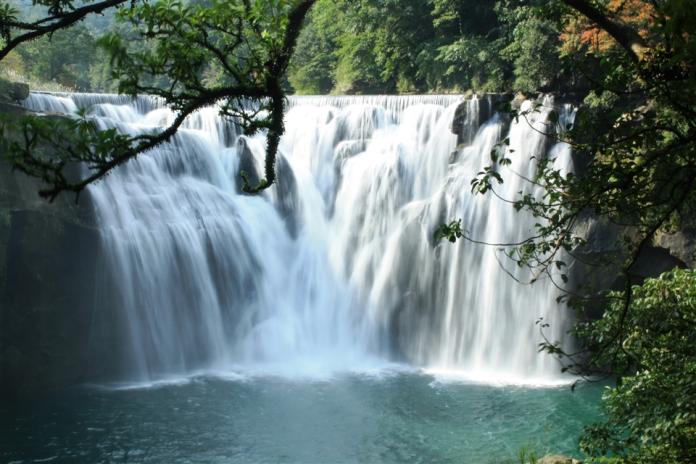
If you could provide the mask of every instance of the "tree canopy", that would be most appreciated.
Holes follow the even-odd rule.
[[[312,12],[299,40],[298,49],[289,72],[289,80],[298,93],[314,93],[318,91],[341,93],[380,93],[467,90],[473,88],[485,90],[502,90],[505,64],[498,57],[500,31],[497,16],[490,1],[437,0],[376,0],[340,1],[319,0]]]

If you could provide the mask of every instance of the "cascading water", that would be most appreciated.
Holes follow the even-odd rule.
[[[89,189],[103,242],[103,278],[97,294],[118,335],[114,358],[121,367],[120,376],[141,381],[202,370],[263,366],[275,372],[359,369],[392,359],[439,371],[455,371],[473,379],[487,381],[539,382],[558,378],[559,365],[550,357],[536,353],[540,337],[535,321],[542,316],[551,326],[548,338],[561,340],[568,320],[555,301],[556,290],[548,278],[530,286],[519,285],[507,273],[523,281],[528,272],[513,265],[495,247],[476,245],[468,241],[433,243],[437,225],[460,217],[471,238],[492,243],[514,243],[532,234],[535,220],[493,195],[473,196],[469,182],[490,160],[490,153],[508,126],[498,115],[480,122],[479,99],[468,100],[460,147],[451,129],[461,96],[412,96],[404,97],[291,97],[278,164],[278,183],[258,197],[241,194],[239,170],[260,170],[265,148],[263,136],[242,137],[233,123],[221,120],[213,107],[194,114],[171,142],[140,156]],[[99,125],[134,134],[166,125],[175,116],[158,101],[144,97],[133,100],[108,95],[32,94],[26,105],[33,110],[70,113],[89,105]],[[544,111],[508,125],[512,165],[500,168],[506,181],[495,191],[501,198],[514,199],[519,191],[542,194],[522,178],[532,178],[536,166],[531,157],[552,156],[570,170],[570,152],[565,144],[551,144],[539,129],[548,115]]]

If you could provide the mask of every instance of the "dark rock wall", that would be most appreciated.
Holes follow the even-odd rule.
[[[0,379],[4,389],[43,390],[55,388],[85,380],[96,364],[91,358],[90,339],[98,303],[90,295],[94,288],[94,277],[97,271],[96,260],[99,238],[95,231],[69,220],[40,211],[28,209],[12,209],[10,213],[9,229],[5,252],[6,275],[0,315],[0,343],[2,350],[0,357]]]
[[[27,394],[59,388],[93,378],[105,368],[104,364],[97,361],[99,354],[94,351],[93,337],[104,335],[104,321],[99,313],[99,302],[94,300],[95,279],[99,274],[99,251],[100,241],[88,195],[83,195],[77,205],[73,196],[63,195],[51,204],[38,196],[40,185],[38,181],[12,169],[5,161],[0,161],[0,389],[6,394]],[[5,115],[18,116],[25,111],[6,101],[0,109]],[[13,134],[0,134],[9,138]]]

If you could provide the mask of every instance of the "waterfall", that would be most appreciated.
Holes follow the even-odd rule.
[[[566,170],[573,169],[569,147],[542,135],[549,109],[512,122],[482,107],[491,101],[455,96],[371,96],[362,97],[291,97],[277,165],[278,183],[254,197],[241,193],[239,172],[262,173],[265,136],[245,137],[234,123],[220,119],[214,107],[192,114],[172,141],[137,157],[88,189],[102,239],[102,268],[96,301],[115,337],[113,360],[120,378],[150,380],[172,375],[260,366],[273,372],[357,369],[392,361],[481,381],[542,382],[559,379],[559,366],[551,357],[538,354],[540,316],[551,325],[546,334],[551,340],[562,340],[570,320],[556,301],[557,291],[550,279],[541,279],[534,285],[519,285],[530,273],[508,261],[499,249],[466,241],[435,243],[434,232],[440,224],[459,218],[472,239],[493,243],[512,243],[532,235],[535,220],[499,198],[514,200],[520,191],[543,194],[523,178],[533,178],[537,160],[549,155]],[[32,110],[71,113],[87,106],[98,126],[135,134],[165,126],[175,115],[157,99],[88,94],[33,94],[25,104]],[[512,165],[499,168],[505,180],[494,195],[472,195],[470,181],[483,167],[491,164],[490,152],[504,136],[509,136]],[[565,106],[562,118],[572,118],[573,109]],[[553,106],[548,97],[543,108]],[[465,118],[454,118],[464,109]]]

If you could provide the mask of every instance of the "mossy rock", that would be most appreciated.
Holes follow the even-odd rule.
[[[15,83],[0,79],[0,102],[13,102],[18,103],[28,98],[30,93],[30,89],[28,85],[23,83]]]

